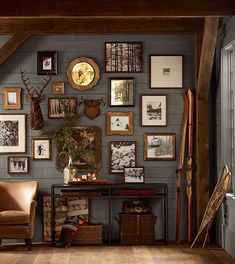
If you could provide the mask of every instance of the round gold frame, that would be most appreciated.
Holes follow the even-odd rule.
[[[98,65],[91,58],[85,57],[80,57],[78,58],[73,60],[68,66],[66,72],[67,77],[68,81],[72,87],[79,90],[80,91],[85,91],[90,89],[94,87],[98,82],[100,78],[100,71]],[[76,76],[77,80],[76,82],[75,78]]]

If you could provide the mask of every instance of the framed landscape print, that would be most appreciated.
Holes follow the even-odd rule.
[[[135,97],[134,90],[134,78],[111,78],[110,81],[110,106],[134,106],[134,95]]]
[[[52,82],[51,84],[52,90],[52,94],[55,95],[61,95],[65,94],[65,83],[63,82]]]
[[[145,133],[144,136],[144,160],[175,160],[176,158],[176,134],[174,133]]]
[[[0,114],[0,154],[5,153],[22,153],[26,152],[26,114]]]
[[[150,55],[150,87],[153,88],[182,88],[183,86],[183,55]]]
[[[25,174],[29,173],[29,157],[23,156],[11,156],[9,157],[8,158],[8,174]]]
[[[144,175],[144,168],[142,167],[137,167],[133,168],[127,167],[125,168],[124,169],[124,182],[127,183],[144,183],[145,180]]]
[[[5,87],[7,88],[3,88],[3,101],[4,109],[9,110],[17,110],[21,109],[21,88],[19,87]]]
[[[35,160],[50,160],[52,155],[52,145],[51,138],[45,138],[41,137],[43,138],[32,138],[32,159]]]
[[[37,74],[40,75],[46,75],[50,74],[57,75],[57,67],[58,53],[54,51],[39,51],[41,52],[37,52]]]
[[[133,135],[134,128],[133,127],[133,112],[107,112],[106,115],[106,134],[109,135]]]
[[[143,70],[143,43],[141,42],[106,42],[105,45],[105,68],[106,72],[142,72]]]
[[[48,98],[48,118],[53,119],[62,119],[66,117],[66,115],[75,115],[77,112],[77,98]]]
[[[114,174],[119,173],[124,173],[124,168],[127,167],[135,167],[136,165],[136,142],[134,141],[114,141],[110,142],[110,173]]]
[[[160,95],[154,94],[142,94],[141,96],[140,94],[141,112],[141,116],[140,114],[141,122],[141,126],[166,126],[167,124],[167,97],[166,95],[158,94]]]

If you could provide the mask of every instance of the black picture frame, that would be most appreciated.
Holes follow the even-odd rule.
[[[58,73],[58,52],[56,51],[41,51],[37,52],[37,74],[40,75],[49,75],[47,74],[57,75]]]

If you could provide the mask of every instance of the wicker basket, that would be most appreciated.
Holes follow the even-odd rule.
[[[73,245],[84,245],[101,244],[102,242],[102,224],[91,224],[93,225],[85,226],[80,226],[76,236],[74,240],[73,241]]]

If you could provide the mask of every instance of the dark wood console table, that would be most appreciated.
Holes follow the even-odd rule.
[[[108,243],[110,244],[114,242],[112,239],[112,224],[113,220],[112,209],[112,201],[118,199],[140,198],[151,199],[161,199],[163,204],[163,216],[164,220],[163,222],[164,238],[160,240],[167,243],[168,239],[168,188],[167,184],[163,183],[147,183],[143,184],[107,184],[101,185],[87,184],[83,185],[55,184],[51,185],[51,239],[53,243],[55,240],[55,199],[59,197],[68,197],[68,195],[65,196],[61,195],[61,190],[65,191],[99,191],[101,195],[99,196],[86,195],[84,196],[93,199],[107,199],[108,203]],[[153,195],[120,195],[120,190],[126,190],[147,189],[153,189],[157,192]],[[75,197],[74,192],[70,197]],[[76,195],[80,197],[82,195]]]

